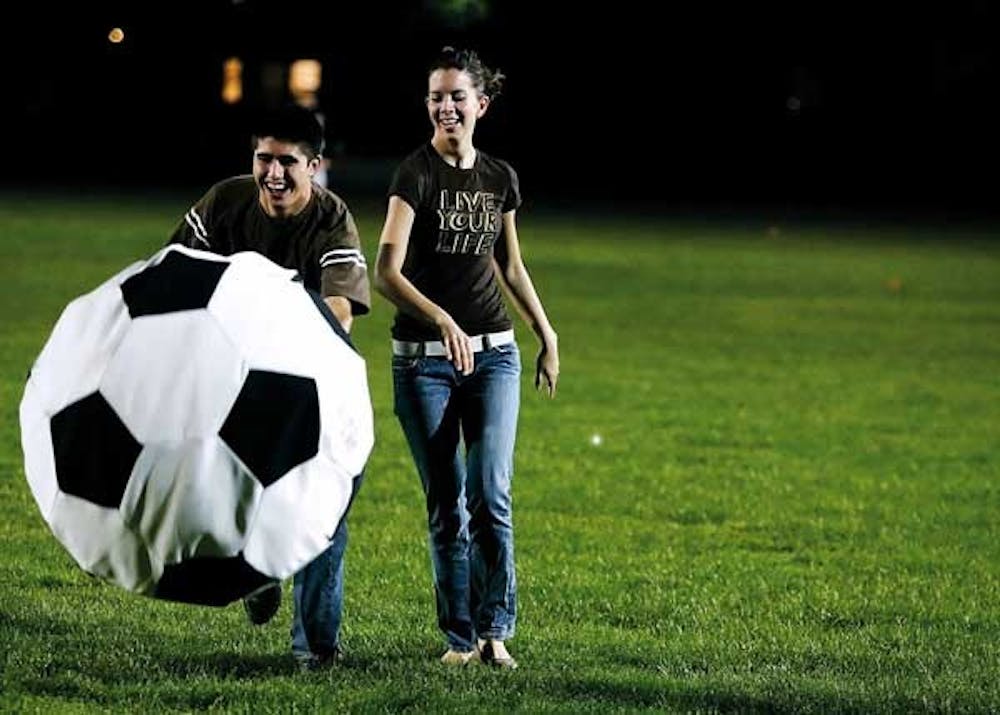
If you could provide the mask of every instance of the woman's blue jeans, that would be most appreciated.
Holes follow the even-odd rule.
[[[439,357],[393,357],[395,410],[409,444],[424,489],[428,518],[429,544],[434,577],[438,622],[451,648],[461,651],[473,650],[476,637],[503,640],[514,635],[516,616],[516,587],[511,499],[514,448],[520,396],[521,359],[515,342],[476,353],[474,373],[463,377],[447,359]]]

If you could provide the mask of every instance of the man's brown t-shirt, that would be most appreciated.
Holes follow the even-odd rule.
[[[230,178],[216,184],[188,211],[175,229],[169,242],[225,255],[247,250],[258,252],[279,265],[297,270],[305,286],[326,297],[339,296],[349,299],[355,316],[369,312],[371,301],[367,266],[354,220],[342,198],[314,183],[310,201],[301,213],[285,218],[274,218],[267,215],[259,203],[259,189],[251,175]]]

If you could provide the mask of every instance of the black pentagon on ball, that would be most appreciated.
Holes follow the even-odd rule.
[[[50,419],[50,429],[55,460],[56,477],[61,491],[109,508],[117,508],[120,504],[131,472],[142,447],[100,393],[95,392],[61,410]]]
[[[135,317],[206,308],[223,274],[230,264],[225,262],[194,258],[180,251],[168,252],[159,264],[151,266],[127,279],[120,287],[131,317]]]
[[[198,557],[185,560],[179,563],[166,566],[155,588],[155,596],[162,599],[202,605],[223,606],[251,593],[263,586],[274,581],[251,567],[241,554],[233,557]]]
[[[219,433],[221,437],[264,487],[272,484],[294,467],[314,457],[319,451],[320,422],[318,393],[313,378],[260,370],[251,370]]]

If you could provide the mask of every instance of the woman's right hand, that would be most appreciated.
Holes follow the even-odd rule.
[[[447,358],[454,364],[456,369],[464,375],[468,375],[472,373],[474,366],[474,355],[469,337],[458,325],[448,313],[442,310],[435,322],[441,334],[441,339],[444,345]]]

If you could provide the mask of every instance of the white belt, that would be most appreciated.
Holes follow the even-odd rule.
[[[422,356],[441,357],[447,355],[443,341],[433,341],[419,342],[401,341],[392,339],[392,355],[405,357]],[[496,346],[504,345],[514,342],[514,333],[513,329],[500,332],[469,336],[473,352],[481,352]]]

